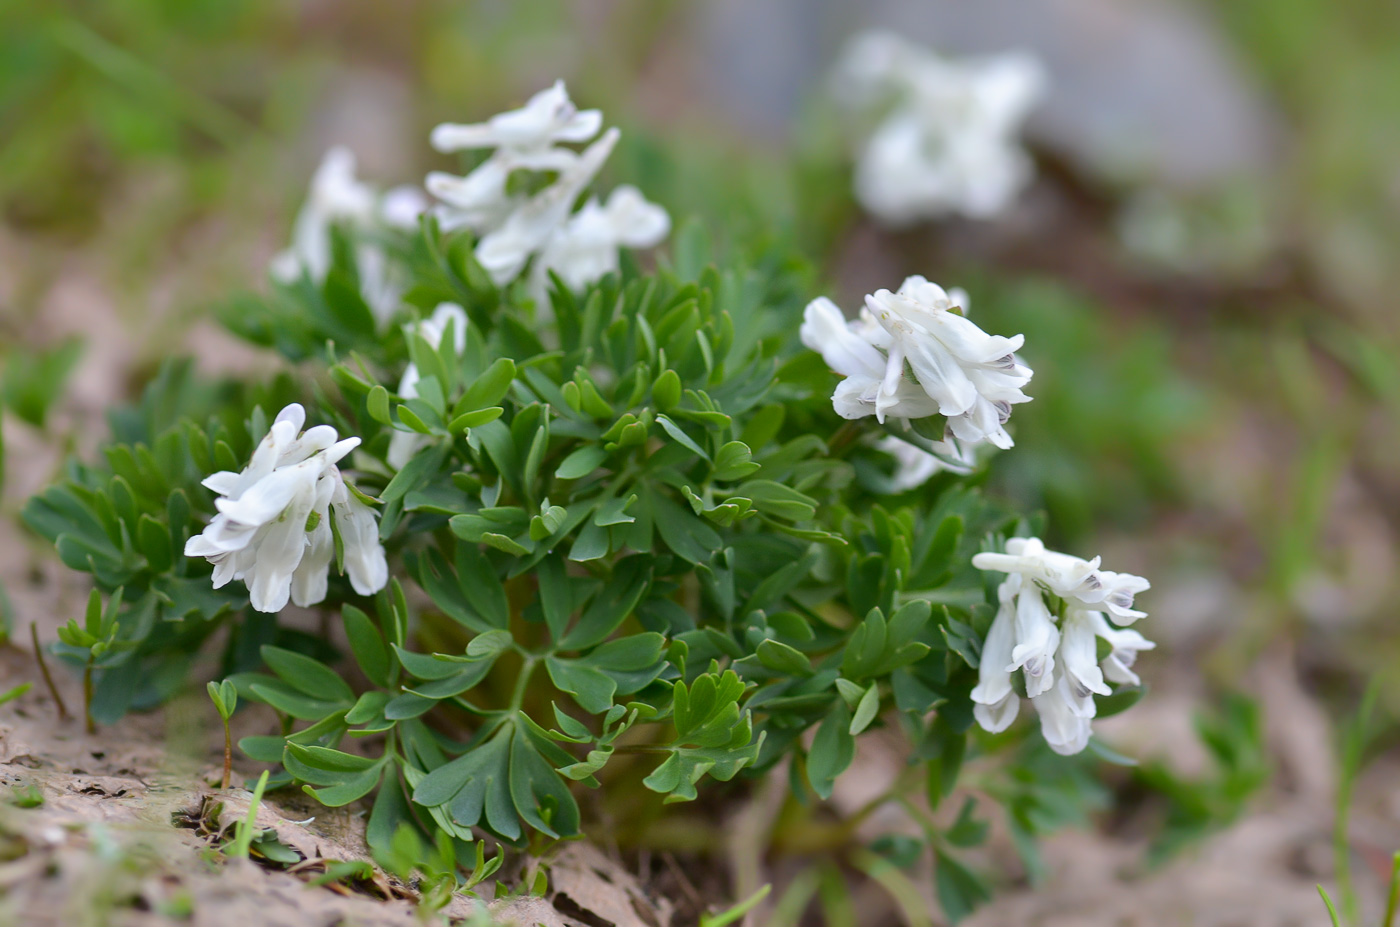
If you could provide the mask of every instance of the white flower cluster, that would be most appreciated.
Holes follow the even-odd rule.
[[[421,337],[435,350],[439,347],[450,323],[453,334],[453,344],[456,354],[461,355],[466,345],[468,318],[461,305],[445,302],[438,305],[429,318],[404,326],[405,332],[410,338],[415,334]],[[427,435],[397,430],[392,435],[386,457],[388,464],[396,471],[402,469],[428,442]],[[399,397],[405,400],[416,398],[418,394],[417,384],[421,376],[416,364],[410,363],[403,373],[398,390]]]
[[[184,555],[205,558],[214,565],[213,586],[219,588],[236,579],[246,583],[254,610],[277,613],[291,601],[301,607],[323,602],[327,592],[329,566],[335,555],[335,542],[330,521],[332,515],[342,543],[344,567],[357,594],[372,595],[388,584],[386,555],[378,539],[377,515],[348,489],[336,464],[359,444],[359,437],[340,440],[334,427],[321,425],[302,431],[306,413],[300,404],[283,408],[242,472],[219,471],[203,481],[204,485],[220,495],[215,504],[219,512],[202,533],[188,540]]]
[[[435,210],[443,229],[468,228],[479,236],[475,256],[497,286],[516,280],[534,256],[530,288],[538,302],[545,296],[551,270],[573,289],[584,286],[617,269],[619,247],[644,248],[656,245],[668,235],[671,221],[663,208],[647,201],[633,186],[617,187],[602,205],[592,198],[575,214],[574,205],[608,158],[620,134],[615,127],[602,132],[602,114],[597,110],[577,110],[561,81],[532,97],[523,108],[498,115],[483,123],[469,125],[441,124],[434,129],[430,141],[441,152],[491,148],[491,154],[465,177],[437,171],[427,176],[426,189],[441,202]],[[534,193],[512,192],[510,181],[516,171],[555,173],[553,182]],[[594,139],[581,153],[560,144],[585,142]]]
[[[328,150],[312,179],[308,196],[295,221],[291,246],[275,256],[269,269],[274,279],[284,283],[295,283],[304,274],[318,285],[324,282],[332,263],[331,227],[341,223],[356,233],[355,253],[362,295],[381,328],[399,308],[402,288],[383,249],[363,234],[383,227],[412,228],[426,205],[424,194],[412,187],[398,187],[381,196],[374,188],[356,179],[354,154],[342,146]]]
[[[953,214],[985,219],[1004,211],[1032,177],[1032,163],[1017,141],[1018,129],[1044,89],[1043,69],[1035,59],[1019,52],[957,61],[945,59],[892,33],[870,32],[853,39],[837,66],[835,75],[837,96],[861,112],[888,106],[887,113],[862,147],[857,160],[855,183],[857,197],[865,208],[884,221],[897,226]]]
[[[1150,588],[1146,578],[1099,569],[1099,558],[1089,561],[1047,550],[1037,538],[1008,539],[1004,553],[986,552],[975,555],[972,562],[979,569],[1008,574],[998,591],[1000,606],[982,648],[978,684],[971,693],[976,720],[986,730],[996,733],[1007,728],[1018,714],[1020,699],[1013,687],[1012,673],[1023,672],[1026,694],[1039,713],[1043,737],[1057,753],[1068,755],[1082,751],[1088,743],[1097,706],[1092,696],[1112,694],[1107,682],[1136,685],[1141,682],[1132,669],[1137,653],[1156,646],[1137,632],[1117,626],[1134,622],[1146,614],[1133,608],[1135,594]],[[1063,614],[1057,618],[1044,600],[1047,593],[1063,600]],[[1111,649],[1100,665],[1097,654],[1097,638],[1103,638]]]
[[[868,297],[859,319],[849,322],[831,300],[819,297],[807,306],[800,332],[804,345],[822,354],[828,365],[843,377],[832,397],[835,410],[844,418],[853,419],[874,415],[878,421],[919,419],[938,414],[945,416],[950,439],[945,439],[945,450],[951,459],[969,465],[968,449],[984,442],[1006,449],[1014,443],[1004,427],[1014,404],[1030,401],[1021,389],[1030,381],[1033,372],[1014,358],[1024,341],[1020,334],[1010,338],[989,335],[965,317],[968,298],[960,289],[949,292],[919,276],[910,276],[895,294],[883,289]]]

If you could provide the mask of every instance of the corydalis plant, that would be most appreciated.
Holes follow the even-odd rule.
[[[793,789],[828,798],[866,730],[887,726],[905,736],[934,804],[951,792],[970,748],[981,660],[993,618],[973,556],[1022,520],[965,483],[977,447],[1010,446],[1004,418],[1031,374],[1014,356],[1022,342],[984,333],[959,313],[967,305],[919,277],[871,298],[866,316],[849,324],[830,303],[814,303],[797,338],[811,277],[800,257],[766,243],[713,259],[703,232],[687,227],[651,270],[624,252],[575,274],[550,266],[543,295],[530,284],[565,230],[612,225],[607,242],[654,238],[658,224],[630,193],[577,209],[594,148],[602,117],[574,110],[559,86],[500,118],[437,133],[439,144],[492,149],[458,189],[429,181],[448,208],[422,214],[416,234],[341,222],[328,224],[330,268],[238,302],[227,324],[299,365],[271,389],[213,389],[173,369],[152,385],[140,409],[116,413],[117,437],[101,466],[74,465],[67,481],[32,502],[26,518],[108,594],[121,587],[122,664],[96,668],[115,706],[151,704],[150,680],[175,680],[220,624],[230,626],[221,657],[240,702],[268,706],[267,733],[239,742],[247,757],[276,766],[272,785],[300,784],[328,806],[369,801],[368,842],[383,849],[403,827],[469,842],[482,832],[521,847],[534,835],[573,836],[584,826],[576,791],[596,787],[621,840],[644,841],[645,803],[696,800],[707,785],[786,768]],[[998,791],[1028,837],[1053,818],[1025,810],[1081,794],[1018,774]],[[372,239],[403,289],[387,325],[364,304],[360,245]],[[339,619],[347,654],[258,610],[281,600],[284,595]],[[968,842],[971,808],[947,834],[930,823],[926,842],[947,874],[939,891],[961,891],[972,877],[948,851]],[[954,464],[915,489],[882,439],[892,434]],[[333,517],[340,466],[354,467],[353,503],[373,508],[349,530]],[[329,484],[332,538],[345,557],[348,582],[331,573],[316,508]],[[352,552],[383,552],[387,584],[357,582]],[[270,424],[264,411],[301,397],[316,428],[286,410]],[[269,544],[289,559],[242,563],[236,555]],[[541,173],[521,190],[509,178],[519,169]],[[242,570],[256,602],[231,580]]]

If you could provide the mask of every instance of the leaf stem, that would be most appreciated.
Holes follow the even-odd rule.
[[[230,787],[232,757],[230,724],[228,718],[223,718],[224,738],[224,764],[221,785],[221,789],[226,790]]]
[[[538,656],[531,654],[524,654],[524,660],[511,699],[508,712],[513,714],[519,711],[523,704],[527,685],[539,660]]]
[[[40,668],[43,679],[56,705],[60,721],[66,721],[70,716],[63,700],[53,680],[39,640],[36,622],[31,622],[30,629],[32,642],[36,659]]]
[[[93,693],[93,668],[94,658],[90,653],[85,665],[83,677],[83,691],[85,730],[87,734],[92,735],[96,733],[96,726],[91,713],[91,708]]]

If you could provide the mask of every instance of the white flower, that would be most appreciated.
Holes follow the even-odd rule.
[[[888,358],[881,387],[876,397],[877,414],[887,409],[908,383],[904,373],[906,360],[918,384],[937,405],[955,436],[971,445],[987,441],[1003,449],[1014,444],[1002,425],[1009,419],[1012,405],[1031,400],[1020,389],[1030,381],[1033,372],[1013,357],[1024,341],[1022,334],[1009,338],[989,335],[955,310],[960,309],[943,289],[919,276],[911,276],[895,294],[883,289],[866,298],[866,308],[889,337]]]
[[[450,322],[453,333],[453,346],[459,357],[465,349],[468,323],[468,317],[460,305],[445,302],[438,305],[429,318],[403,327],[407,336],[420,335],[434,350],[439,347]],[[428,442],[427,436],[414,432],[396,430],[391,437],[386,459],[394,470],[402,469]],[[405,370],[397,392],[401,399],[412,399],[418,396],[417,384],[421,376],[416,364],[410,363]]]
[[[411,227],[424,206],[421,194],[417,195],[416,207],[408,188],[398,188],[382,201],[374,188],[355,179],[355,155],[343,146],[329,149],[313,177],[307,199],[296,219],[291,246],[274,257],[269,269],[270,275],[281,283],[294,283],[304,275],[318,285],[324,282],[332,263],[331,227],[342,224],[361,234],[380,224]],[[360,281],[361,293],[377,322],[382,326],[398,308],[402,288],[383,248],[369,240],[359,239],[355,246],[356,266]]]
[[[598,110],[579,111],[569,98],[563,81],[559,80],[552,86],[534,95],[523,108],[500,114],[483,123],[467,125],[441,124],[433,130],[429,141],[435,149],[445,152],[487,147],[522,153],[543,152],[558,142],[582,142],[591,139],[601,129],[602,115]]]
[[[473,125],[440,124],[432,134],[432,145],[443,152],[477,148],[495,149],[485,160],[464,177],[436,171],[427,177],[425,188],[441,202],[434,211],[444,231],[467,228],[479,236],[475,257],[498,287],[517,279],[532,258],[536,258],[528,289],[538,304],[545,305],[550,270],[576,290],[618,268],[618,247],[652,247],[669,234],[670,220],[663,208],[647,202],[633,187],[619,187],[602,206],[591,200],[576,214],[572,214],[578,199],[609,156],[619,135],[615,127],[598,136],[603,119],[599,110],[577,111],[561,81],[534,96],[524,107]],[[511,173],[523,170],[558,174],[551,184],[532,195],[510,192]],[[583,143],[598,137],[582,153],[559,145],[563,143]]]
[[[368,537],[363,524],[366,515],[341,499],[347,494],[337,463],[360,443],[358,437],[339,440],[334,428],[322,425],[300,432],[306,416],[300,404],[284,407],[253,454],[248,467],[239,473],[220,471],[204,480],[204,485],[220,495],[214,502],[219,512],[202,533],[187,540],[185,555],[204,557],[214,564],[213,585],[217,589],[236,579],[246,582],[254,610],[279,612],[290,600],[303,607],[325,600],[329,564],[335,552],[328,519],[334,509],[344,542],[347,564],[354,560],[363,583],[352,574],[352,583],[361,594],[369,594],[387,582],[387,568],[377,588],[368,589],[379,574],[357,564],[383,562],[383,552],[373,528],[373,512],[365,509],[371,523]],[[346,534],[344,519],[356,519],[354,538]]]
[[[877,406],[888,362],[881,350],[852,328],[838,307],[825,297],[819,297],[806,306],[800,337],[805,346],[820,353],[833,371],[845,377],[837,386],[832,398],[835,411],[844,418],[853,419],[875,415],[883,422],[886,417],[909,419],[927,417],[938,413],[937,403],[915,384],[903,381]]]
[[[1128,624],[1146,615],[1133,609],[1135,595],[1151,587],[1144,577],[1099,569],[1100,557],[1087,561],[1062,553],[1047,550],[1038,538],[1013,538],[1006,541],[1006,553],[985,552],[974,555],[973,564],[980,569],[1022,574],[1039,582],[1054,594],[1066,599],[1073,599],[1088,610],[1107,610],[1119,623]]]
[[[313,177],[306,202],[299,213],[294,226],[292,246],[274,257],[270,270],[274,277],[283,282],[293,282],[304,272],[315,282],[323,281],[331,265],[330,229],[336,223],[363,225],[373,221],[376,196],[373,189],[355,178],[355,156],[345,147],[334,147],[327,151]]]
[[[845,377],[832,396],[836,412],[849,420],[874,414],[882,424],[888,419],[917,419],[939,414],[946,416],[948,434],[952,435],[950,461],[971,464],[970,447],[986,442],[1005,449],[1014,443],[1004,428],[1013,404],[1031,400],[1020,389],[1030,381],[1033,372],[1013,356],[1025,339],[989,335],[965,317],[968,295],[960,290],[946,291],[918,275],[907,278],[896,294],[884,289],[868,297],[859,319],[849,322],[829,299],[818,298],[807,306],[800,334],[804,345],[822,354],[829,367]],[[906,376],[906,363],[914,378]]]
[[[1019,669],[1023,672],[1026,692],[1040,716],[1043,735],[1054,751],[1065,754],[1077,753],[1086,747],[1097,710],[1094,695],[1110,695],[1109,682],[1136,686],[1141,682],[1131,669],[1137,653],[1156,646],[1137,632],[1112,626],[1101,611],[1111,597],[1132,620],[1143,615],[1131,609],[1133,593],[1149,587],[1146,580],[1136,576],[1099,570],[1099,558],[1089,561],[1049,550],[1036,538],[1008,539],[1005,553],[985,552],[973,556],[974,567],[1008,574],[998,589],[999,609],[983,643],[978,684],[971,693],[977,723],[990,732],[1002,731],[1015,719],[1019,706],[1010,675]],[[1044,600],[1047,592],[1063,600],[1062,615],[1053,614]],[[1098,638],[1106,640],[1111,651],[1101,663],[1098,658]]]
[[[1062,755],[1073,755],[1083,751],[1087,747],[1092,731],[1091,718],[1084,715],[1080,704],[1071,691],[1067,678],[1061,677],[1055,686],[1039,696],[1033,698],[1032,702],[1040,717],[1042,734],[1053,751]]]
[[[1019,127],[1043,91],[1044,73],[1036,59],[1017,53],[955,61],[944,59],[891,33],[868,33],[853,40],[835,71],[837,97],[851,107],[865,112],[882,103],[893,104],[859,153],[856,171],[856,193],[863,205],[882,220],[896,225],[957,213],[976,218],[987,218],[1004,210],[1031,178],[1032,164],[1016,140]]]
[[[537,303],[543,305],[546,297],[550,271],[558,275],[568,288],[577,291],[619,269],[619,248],[650,248],[664,240],[670,229],[670,219],[665,209],[646,200],[635,187],[624,185],[614,189],[603,206],[592,198],[550,237],[534,266],[531,286]]]
[[[1008,728],[1017,715],[1020,701],[1012,686],[1010,666],[1016,639],[1015,622],[1016,614],[1015,593],[1019,584],[1002,583],[998,591],[1000,606],[984,641],[979,669],[979,684],[971,691],[971,699],[974,703],[974,717],[985,730],[996,733]]]
[[[524,268],[530,257],[539,252],[568,218],[579,196],[596,175],[610,154],[619,136],[618,130],[612,127],[561,171],[557,180],[516,207],[500,225],[483,236],[476,247],[476,258],[498,287],[514,280]]]
[[[388,571],[386,555],[378,537],[377,514],[341,482],[336,485],[332,503],[336,525],[343,542],[345,571],[355,591],[361,595],[372,595],[385,587],[388,581]]]
[[[1141,680],[1132,670],[1138,652],[1155,648],[1155,643],[1148,640],[1135,630],[1115,628],[1108,623],[1100,611],[1085,612],[1097,635],[1107,641],[1112,649],[1102,665],[1103,675],[1108,681],[1121,684],[1136,686],[1141,684]]]
[[[479,148],[494,148],[492,154],[465,177],[437,171],[429,174],[424,185],[431,194],[443,202],[435,212],[444,231],[467,228],[481,236],[499,228],[531,199],[523,194],[511,194],[506,190],[511,172],[518,170],[565,172],[575,165],[581,156],[571,149],[556,147],[559,142],[581,143],[593,138],[601,128],[602,118],[599,110],[578,111],[569,98],[563,82],[559,81],[530,99],[524,108],[497,115],[485,123],[468,125],[442,124],[434,129],[429,141],[438,151],[449,152]]]
[[[391,189],[384,194],[379,206],[379,215],[382,222],[389,227],[410,231],[417,228],[419,218],[429,207],[429,202],[423,190],[413,185],[401,185]]]
[[[1054,617],[1044,603],[1040,588],[1033,583],[1020,581],[1018,576],[1010,582],[1015,582],[1016,607],[1014,625],[1016,641],[1007,670],[1023,669],[1028,697],[1034,697],[1048,689],[1054,683],[1055,654],[1060,642],[1060,633],[1054,622]]]
[[[895,459],[896,467],[888,488],[891,493],[901,493],[921,486],[938,473],[945,471],[960,474],[970,473],[975,466],[975,458],[970,449],[951,441],[934,442],[932,446],[937,453],[932,453],[893,435],[884,435],[875,444],[876,448],[891,455]]]

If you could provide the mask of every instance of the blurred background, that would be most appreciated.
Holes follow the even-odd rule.
[[[563,76],[580,107],[600,107],[625,136],[606,173],[736,242],[763,233],[793,240],[813,263],[825,292],[847,307],[914,272],[971,291],[974,318],[990,332],[1025,333],[1035,403],[1015,417],[1017,451],[994,460],[989,488],[1048,514],[1053,545],[1153,579],[1145,631],[1160,644],[1141,666],[1154,691],[1136,710],[1103,725],[1107,738],[1144,764],[1109,781],[1099,817],[1052,840],[1038,888],[1019,875],[975,923],[1322,923],[1314,889],[1349,859],[1365,910],[1378,907],[1390,851],[1400,847],[1400,771],[1386,719],[1400,703],[1400,625],[1394,604],[1400,507],[1400,330],[1393,299],[1400,278],[1400,6],[1386,0],[778,0],[625,0],[348,3],[275,0],[12,0],[0,7],[0,316],[6,516],[52,476],[62,451],[95,445],[107,404],[134,393],[171,353],[195,353],[208,373],[276,368],[210,322],[211,307],[263,281],[325,148],[344,143],[358,154],[361,177],[387,188],[454,165],[426,145],[433,124],[482,120]],[[1050,89],[1026,129],[1038,178],[1010,211],[994,221],[951,220],[890,233],[862,214],[851,193],[851,138],[830,99],[830,64],[851,34],[877,24],[948,55],[1029,50],[1046,64]],[[7,517],[0,526],[0,605],[19,626],[68,600],[52,556]],[[1333,853],[1338,790],[1358,767],[1346,855]],[[1379,700],[1371,722],[1356,721],[1363,692],[1374,678]]]

